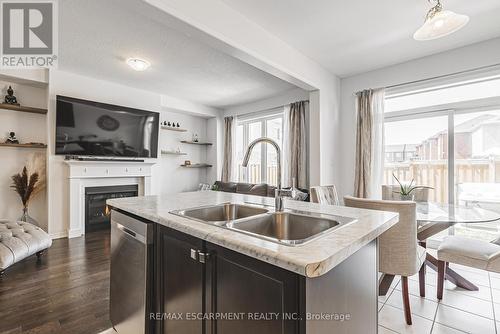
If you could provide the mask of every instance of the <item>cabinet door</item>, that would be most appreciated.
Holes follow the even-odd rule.
[[[210,259],[207,263],[207,311],[216,315],[220,318],[212,321],[207,321],[207,328],[206,333],[217,334],[294,334],[301,333],[303,322],[297,320],[303,310],[300,295],[304,282],[299,275],[215,245],[207,244],[207,250],[210,255]],[[219,319],[229,316],[239,317],[239,320],[230,319]],[[295,320],[284,320],[284,315],[295,318]]]
[[[201,320],[190,320],[186,318],[191,314],[204,312],[204,282],[205,278],[204,265],[191,257],[191,250],[201,251],[203,244],[201,240],[161,226],[158,231],[157,248],[157,273],[156,277],[157,301],[156,310],[160,313],[161,319],[156,321],[156,334],[202,334],[203,325]]]

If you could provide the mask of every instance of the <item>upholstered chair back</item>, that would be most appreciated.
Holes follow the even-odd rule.
[[[382,199],[385,200],[400,200],[400,196],[399,191],[400,188],[399,185],[382,185]],[[429,200],[429,193],[430,189],[428,188],[420,188],[414,190],[414,201],[419,202],[428,202]]]
[[[346,206],[358,208],[394,212],[399,213],[399,222],[381,235],[379,238],[379,271],[388,274],[406,276],[411,276],[418,272],[420,268],[417,239],[416,208],[416,203],[412,201],[397,201],[375,200],[364,199],[346,196],[344,202]]]
[[[319,186],[311,187],[310,190],[311,202],[316,203],[332,205],[340,205],[339,197],[335,185],[329,185],[327,186]]]

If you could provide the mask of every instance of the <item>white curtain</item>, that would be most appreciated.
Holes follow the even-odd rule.
[[[375,90],[366,90],[357,93],[356,103],[357,117],[356,148],[355,187],[354,196],[364,198],[381,199],[381,187],[383,178],[384,150],[384,118],[385,96],[385,89],[379,89]]]

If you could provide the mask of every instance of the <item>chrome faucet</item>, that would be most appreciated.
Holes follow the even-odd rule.
[[[247,167],[248,165],[251,153],[256,144],[261,143],[267,143],[272,145],[276,149],[277,153],[277,188],[275,191],[275,209],[277,212],[281,212],[284,210],[283,197],[292,197],[292,190],[285,190],[281,188],[281,150],[278,144],[273,140],[269,138],[265,137],[261,137],[251,142],[246,150],[242,165],[243,167]]]

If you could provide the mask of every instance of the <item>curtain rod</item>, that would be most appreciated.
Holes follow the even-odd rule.
[[[497,64],[488,65],[472,69],[460,71],[448,74],[436,76],[428,78],[411,81],[406,82],[389,86],[376,88],[377,89],[383,89],[381,88],[390,89],[395,88],[421,83],[454,76],[464,74],[470,73],[487,69],[499,67],[500,63],[495,63]],[[353,94],[356,95],[362,91],[357,92]]]
[[[387,89],[395,88],[407,85],[430,81],[443,78],[474,72],[492,68],[500,66],[500,63],[496,63],[498,64],[488,65],[484,66],[473,69],[465,70],[452,73],[433,77],[429,78],[412,81],[410,81],[405,83],[397,84],[385,87]]]

